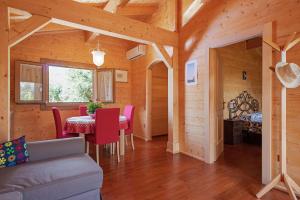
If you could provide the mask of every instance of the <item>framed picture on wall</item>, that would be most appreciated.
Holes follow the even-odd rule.
[[[188,61],[185,65],[185,79],[186,85],[197,85],[198,72],[197,65],[197,61],[195,60],[192,60]]]
[[[118,82],[127,83],[128,81],[128,71],[126,70],[115,70],[115,81]]]

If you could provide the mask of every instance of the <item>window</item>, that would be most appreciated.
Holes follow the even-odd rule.
[[[15,77],[16,81],[15,88],[15,99],[17,103],[41,103],[43,100],[43,72],[42,67],[40,63],[29,62],[23,61],[16,61],[15,64]]]
[[[91,100],[97,100],[106,103],[114,103],[114,84],[114,70],[105,68],[96,70],[96,67],[93,65],[78,63],[41,59],[41,63],[34,63],[30,62],[16,61],[16,103],[37,103],[42,105],[46,109],[53,106],[70,106],[75,108],[79,104],[88,102]]]
[[[93,99],[93,70],[82,69],[63,67],[61,67],[50,65],[48,71],[49,75],[49,79],[48,92],[49,90],[48,99],[50,103],[66,102],[69,103],[87,102]]]

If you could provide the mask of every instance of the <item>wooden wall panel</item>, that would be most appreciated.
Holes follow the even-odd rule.
[[[152,107],[151,116],[152,122],[151,126],[152,130],[152,136],[165,135],[169,134],[168,133],[168,70],[164,63],[160,62],[161,63],[153,64],[151,68],[152,70],[152,104],[151,102]]]
[[[134,135],[136,136],[147,140],[146,135],[146,80],[146,68],[144,65],[145,61],[148,57],[144,57],[133,61],[132,66],[132,97],[132,103],[135,107],[134,128]]]
[[[92,44],[85,44],[85,36],[83,31],[77,31],[77,32],[53,34],[45,34],[32,36],[22,42],[11,49],[11,101],[13,117],[13,137],[15,138],[22,135],[26,135],[29,140],[41,140],[55,138],[55,129],[52,111],[47,111],[41,110],[39,105],[19,105],[14,103],[14,60],[21,60],[39,62],[41,58],[47,58],[51,59],[76,62],[92,64],[91,50],[96,47],[96,43]],[[116,83],[116,103],[114,104],[108,105],[108,107],[120,107],[121,109],[127,104],[131,103],[131,63],[126,58],[125,54],[127,47],[121,47],[117,41],[115,45],[109,39],[107,44],[105,40],[101,40],[100,43],[101,48],[106,52],[105,63],[102,67],[123,69],[128,70],[128,83]],[[68,117],[78,115],[78,110],[65,110],[61,112],[63,121]]]
[[[262,48],[246,49],[245,42],[241,42],[236,44],[216,49],[219,56],[219,66],[223,68],[223,80],[224,106],[224,119],[228,119],[229,115],[227,105],[230,100],[237,97],[242,91],[248,91],[253,97],[259,101],[259,111],[261,111],[262,99]],[[242,80],[242,73],[244,70],[247,74],[247,80]]]
[[[210,48],[220,47],[247,39],[252,36],[257,36],[264,24],[275,20],[276,27],[275,31],[276,41],[283,45],[289,34],[295,31],[300,32],[300,2],[295,0],[286,0],[288,1],[276,0],[271,1],[265,0],[212,0],[205,4],[193,19],[182,28],[180,38],[180,94],[181,144],[181,151],[189,150],[189,153],[204,159],[208,148],[206,144],[209,132],[205,132],[209,124],[205,117],[209,115],[209,111],[206,107],[209,100],[207,97],[209,93],[209,82],[207,77],[209,73],[208,50]],[[297,125],[300,116],[295,113],[299,113],[299,106],[300,97],[298,93],[299,88],[294,90],[288,90],[288,112],[287,123],[288,151],[287,155],[288,159],[288,169],[292,177],[300,183],[299,171],[300,169],[300,157],[298,156],[300,149],[300,129]],[[273,91],[274,95],[273,102],[273,161],[276,165],[276,155],[279,151],[278,149],[279,145],[280,111],[280,101],[279,94],[280,92],[278,84],[274,84]],[[190,59],[196,59],[199,64],[199,84],[193,88],[184,85],[184,63]],[[300,48],[299,46],[288,52],[288,61],[300,62],[299,57]],[[194,120],[196,116],[199,120]]]
[[[151,66],[152,64],[161,61],[160,57],[151,46],[148,45],[146,55],[133,61],[132,64],[132,102],[136,107],[135,121],[134,128],[134,135],[141,138],[148,140],[151,138],[147,135],[146,124],[146,73],[147,68]],[[176,9],[175,5],[176,1],[174,0],[161,0],[157,11],[148,22],[156,26],[169,30],[175,30],[176,24],[175,15]]]

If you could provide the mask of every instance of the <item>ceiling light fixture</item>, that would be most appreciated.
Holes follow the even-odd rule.
[[[93,63],[98,67],[99,67],[104,64],[105,56],[106,53],[105,52],[100,50],[99,45],[99,41],[98,39],[98,44],[97,49],[93,50],[91,53],[93,57]]]

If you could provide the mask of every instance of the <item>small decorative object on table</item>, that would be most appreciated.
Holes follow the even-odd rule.
[[[90,101],[87,105],[87,113],[88,113],[90,117],[95,118],[95,113],[96,109],[101,108],[103,108],[103,103],[101,102],[96,102]]]

